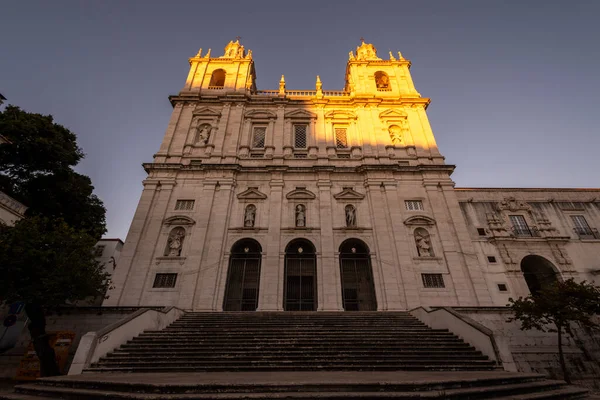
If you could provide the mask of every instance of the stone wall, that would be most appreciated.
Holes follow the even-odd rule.
[[[66,330],[75,332],[75,339],[73,344],[70,349],[69,359],[65,369],[67,371],[82,336],[91,331],[97,331],[124,318],[128,315],[143,307],[75,307],[62,309],[60,313],[54,313],[47,316],[47,332],[52,332]],[[17,369],[30,341],[29,331],[25,328],[22,332],[15,347],[0,355],[0,378],[14,378],[16,374]]]
[[[521,331],[519,322],[506,322],[512,314],[508,308],[502,307],[457,307],[453,309],[494,331],[494,336],[508,341],[518,371],[523,372],[541,373],[553,378],[561,378],[562,374],[559,361],[556,333],[546,333],[535,330]],[[564,336],[563,347],[568,368],[574,379],[590,379],[597,378],[600,374],[600,333],[595,334],[579,329],[575,329],[575,338]]]

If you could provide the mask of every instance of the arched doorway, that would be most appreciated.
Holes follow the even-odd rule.
[[[365,243],[357,239],[349,239],[340,244],[340,264],[343,307],[345,311],[373,311],[377,309],[377,305],[374,286],[372,269],[369,248]]]
[[[259,243],[252,239],[241,239],[232,246],[229,264],[226,287],[224,305],[224,311],[256,311],[258,304],[258,299],[260,278],[261,256],[262,249]]]
[[[305,239],[295,239],[287,245],[285,252],[284,291],[284,310],[289,311],[313,311],[317,309],[316,263],[316,252],[312,243]]]
[[[559,279],[559,277],[556,269],[552,263],[543,257],[535,255],[528,255],[521,260],[521,269],[528,287],[532,295],[534,295],[546,286],[555,282]]]

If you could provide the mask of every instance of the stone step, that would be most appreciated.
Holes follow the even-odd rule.
[[[213,344],[201,345],[196,344],[192,345],[177,343],[158,344],[152,343],[129,343],[121,346],[117,351],[121,349],[125,351],[166,351],[171,352],[183,350],[200,351],[245,350],[243,351],[262,350],[267,347],[273,351],[313,350],[316,351],[323,349],[334,351],[343,351],[352,348],[358,351],[396,351],[400,352],[405,350],[432,351],[477,351],[466,343],[458,343],[451,345],[440,344],[422,345],[418,346],[410,345],[374,346],[371,344],[363,344],[351,346],[333,344],[301,345],[297,344],[292,346],[287,345],[267,344],[263,346],[250,346],[246,343],[234,345],[225,343],[220,345]]]
[[[171,349],[153,349],[151,356],[155,355],[159,357],[162,355],[170,356],[175,355],[182,356],[187,355],[194,356],[213,355],[218,354],[222,356],[227,356],[260,355],[265,354],[265,349],[242,349],[237,351],[233,351],[227,348],[222,349],[200,350],[181,349],[179,352]],[[365,351],[353,349],[342,349],[338,350],[322,349],[287,349],[274,350],[269,347],[269,354],[282,354],[286,355],[301,354],[314,354],[327,355],[350,354],[365,354]],[[424,356],[433,355],[445,356],[455,354],[462,354],[452,350],[428,349],[421,350],[407,349],[398,351],[396,350],[381,350],[377,348],[368,353],[373,354],[406,355]],[[135,350],[118,349],[112,353],[108,353],[107,357],[132,355],[134,356],[138,354],[149,355],[147,349]],[[473,351],[466,354],[482,355],[480,351]]]

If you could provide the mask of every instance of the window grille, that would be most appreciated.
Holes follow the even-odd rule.
[[[424,287],[427,288],[445,288],[445,286],[442,274],[421,274]]]
[[[421,200],[408,200],[406,201],[405,202],[405,206],[406,210],[411,211],[416,211],[420,210],[420,211],[424,210],[423,204]]]
[[[347,133],[346,128],[335,128],[335,132],[336,146],[339,149],[343,149],[348,147],[347,140]]]
[[[265,147],[266,127],[254,127],[253,131],[252,146],[254,148],[263,148]]]
[[[478,235],[481,236],[486,236],[485,228],[477,228]]]
[[[101,257],[103,254],[105,247],[104,245],[100,245],[95,247],[94,254],[95,257]]]
[[[179,210],[186,211],[193,210],[194,206],[195,200],[176,200],[175,210]]]
[[[294,147],[296,148],[303,149],[307,147],[307,125],[294,125]]]
[[[176,283],[177,275],[176,273],[156,273],[155,278],[153,286],[155,288],[174,288]]]
[[[496,263],[497,261],[495,256],[487,256],[488,262],[491,263]]]
[[[498,288],[499,291],[502,292],[507,292],[508,290],[507,285],[505,284],[497,284]]]
[[[509,217],[514,229],[515,234],[519,236],[532,236],[531,230],[529,228],[523,215],[510,215]]]

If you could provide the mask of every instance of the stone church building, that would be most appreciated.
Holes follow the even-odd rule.
[[[162,143],[152,162],[144,165],[148,177],[113,279],[114,288],[103,306],[172,306],[195,311],[228,311],[313,310],[318,311],[409,310],[419,306],[487,307],[505,306],[509,298],[528,295],[554,279],[574,278],[600,283],[600,234],[600,189],[566,189],[456,188],[451,176],[455,166],[446,163],[436,144],[426,111],[431,100],[419,94],[410,76],[410,62],[399,53],[381,57],[372,44],[362,43],[347,59],[344,90],[324,90],[318,76],[314,90],[288,90],[283,75],[277,90],[259,90],[253,54],[237,41],[228,43],[222,56],[199,53],[189,59],[190,71],[182,91],[169,98],[174,109]]]

